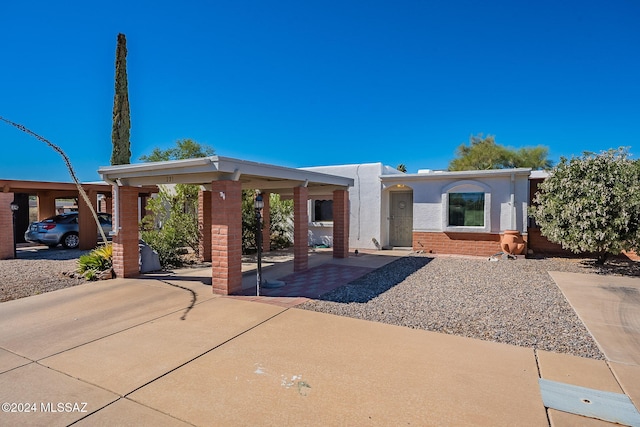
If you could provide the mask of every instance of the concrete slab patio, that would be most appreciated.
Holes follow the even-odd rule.
[[[216,425],[425,425],[527,426],[612,425],[603,421],[544,408],[539,378],[611,392],[633,394],[633,387],[625,385],[635,373],[609,368],[614,363],[631,368],[631,364],[594,360],[365,321],[213,294],[196,270],[193,275],[115,280],[88,284],[0,304],[0,402],[9,403],[0,414],[0,425],[151,425],[155,426]],[[366,267],[363,256],[355,267]]]

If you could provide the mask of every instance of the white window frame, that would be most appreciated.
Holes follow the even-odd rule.
[[[487,185],[477,181],[467,180],[457,181],[446,186],[442,190],[442,229],[446,232],[464,232],[487,233],[491,233],[491,188]],[[453,226],[449,225],[449,193],[484,193],[484,226]]]
[[[333,203],[333,198],[318,198],[310,200],[309,209],[310,213],[309,217],[310,221],[309,221],[311,225],[318,227],[332,227],[334,222],[332,218],[332,220],[324,220],[320,221],[316,219],[316,212],[315,205],[316,201],[330,201]]]

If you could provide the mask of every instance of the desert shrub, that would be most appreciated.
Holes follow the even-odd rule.
[[[141,225],[141,237],[148,245],[158,253],[161,266],[165,268],[182,266],[181,248],[189,247],[197,252],[199,239],[197,216],[198,186],[177,184],[172,190],[161,189],[157,197],[150,199],[147,203],[147,208],[151,213],[143,218]]]
[[[108,270],[112,267],[112,261],[113,247],[111,243],[100,247],[99,247],[87,254],[81,255],[78,261],[78,265],[77,272],[81,274],[89,280],[95,280],[100,272]]]
[[[293,242],[293,200],[281,200],[279,194],[270,194],[270,200],[271,208],[270,212],[271,220],[270,230],[271,248],[275,250],[290,247]]]
[[[291,246],[293,241],[293,200],[281,200],[280,195],[273,193],[269,195],[270,213],[270,233],[271,249],[273,250],[286,248]],[[243,190],[242,207],[242,250],[244,254],[253,253],[257,251],[256,238],[256,217],[254,205],[255,191],[251,190]]]
[[[539,185],[538,192],[529,213],[540,227],[541,233],[552,242],[561,244],[563,248],[576,253],[591,253],[597,257],[598,264],[603,264],[610,255],[616,255],[625,250],[640,250],[640,166],[638,162],[630,160],[626,148],[601,152],[600,154],[584,153],[582,157],[562,158],[560,162],[551,172],[549,177]]]

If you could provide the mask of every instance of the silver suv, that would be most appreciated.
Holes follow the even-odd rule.
[[[76,249],[79,245],[79,239],[78,212],[73,212],[54,216],[38,222],[31,223],[24,236],[25,240],[29,242],[45,244],[51,248],[55,247],[61,244],[68,249]],[[105,213],[98,213],[98,218],[102,228],[107,236],[112,228],[112,215]]]

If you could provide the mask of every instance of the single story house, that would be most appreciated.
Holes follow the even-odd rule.
[[[488,256],[501,252],[500,239],[507,231],[520,233],[530,248],[535,248],[530,237],[535,236],[537,246],[547,241],[538,233],[528,217],[527,210],[537,185],[545,176],[526,168],[455,172],[423,170],[415,174],[407,174],[379,163],[327,166],[296,169],[216,156],[206,158],[102,167],[99,172],[106,185],[98,189],[90,188],[91,199],[97,203],[97,193],[105,193],[114,215],[114,270],[120,278],[139,275],[138,222],[148,189],[163,184],[188,183],[202,186],[199,197],[199,226],[203,236],[200,251],[204,260],[212,262],[213,291],[224,294],[236,292],[241,286],[241,206],[243,189],[261,190],[264,194],[275,193],[294,200],[294,271],[307,270],[307,246],[324,244],[333,248],[334,258],[349,257],[349,250],[405,247],[426,253]],[[0,197],[0,259],[13,258],[13,214],[10,208],[15,193],[32,193],[11,181],[5,181]],[[56,193],[38,192],[39,218],[44,214],[43,208],[54,209]],[[264,197],[263,215],[265,224],[264,232],[268,236],[269,212],[268,197]],[[94,225],[87,223],[84,233],[94,244],[96,240]],[[88,207],[79,202],[80,212]]]
[[[415,174],[403,173],[381,163],[363,164],[304,168],[307,170],[352,178],[355,185],[349,189],[350,209],[350,235],[349,244],[352,249],[372,249],[386,247],[406,247],[427,253],[488,256],[501,252],[500,239],[506,230],[517,230],[527,242],[528,232],[528,218],[527,211],[531,198],[529,178],[532,170],[527,168],[454,172],[422,170]],[[331,245],[332,233],[330,198],[314,198],[308,202],[309,212],[309,243]]]

